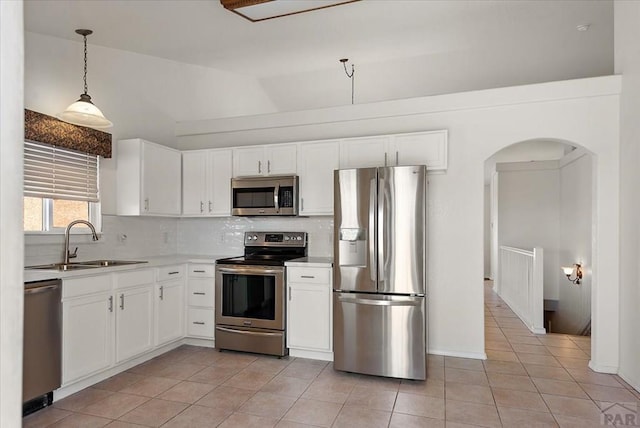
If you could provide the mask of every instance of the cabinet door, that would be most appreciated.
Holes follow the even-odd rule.
[[[207,177],[206,181],[207,187],[207,196],[205,209],[208,215],[225,216],[229,216],[231,211],[231,189],[232,167],[232,149],[226,149],[224,150],[213,150],[209,152],[207,159]]]
[[[390,138],[384,135],[379,137],[355,138],[341,141],[340,146],[340,168],[351,168],[374,167],[385,166],[390,165],[387,160],[386,149]]]
[[[287,144],[285,145],[271,145],[265,146],[266,171],[262,171],[268,175],[289,175],[297,173],[296,160],[296,144]]]
[[[393,143],[388,155],[392,160],[392,165],[426,165],[428,170],[445,170],[447,167],[447,130],[400,135],[393,136]]]
[[[116,302],[117,306],[116,313],[116,362],[120,362],[145,352],[151,349],[153,345],[153,285],[148,285],[143,287],[121,290],[116,293]]]
[[[287,325],[287,346],[291,348],[298,348],[314,350],[331,351],[332,347],[331,340],[331,286],[326,284],[307,284],[289,283],[289,293]]]
[[[251,147],[247,148],[239,148],[233,149],[233,177],[252,176],[266,175],[267,165],[264,165],[264,147]]]
[[[176,339],[181,338],[184,334],[185,318],[184,320],[185,308],[185,299],[184,301],[185,288],[183,279],[171,281],[164,281],[157,284],[156,301],[156,345],[162,345]]]
[[[298,165],[300,209],[300,215],[331,215],[333,211],[333,171],[339,168],[339,142],[307,143],[300,144],[298,148]]]
[[[205,153],[201,151],[193,152],[182,152],[182,213],[186,215],[203,215],[207,208],[205,205],[205,187],[206,181],[205,166],[207,165]]]
[[[181,208],[180,204],[181,196],[181,157],[179,151],[152,144],[143,143],[142,156],[142,205],[144,214],[175,215],[180,214]]]
[[[111,293],[102,293],[89,296],[70,299],[63,302],[63,336],[62,353],[63,357],[62,378],[63,385],[109,367],[112,363],[113,317],[111,312],[115,307]]]

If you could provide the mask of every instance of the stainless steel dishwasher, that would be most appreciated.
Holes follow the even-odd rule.
[[[52,403],[53,396],[52,391],[60,387],[61,383],[62,306],[61,299],[61,279],[25,283],[24,298],[24,328],[23,351],[23,414],[29,414]]]

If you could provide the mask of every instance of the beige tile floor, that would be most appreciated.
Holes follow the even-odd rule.
[[[639,403],[640,395],[617,376],[595,373],[587,367],[590,350],[590,338],[552,334],[544,336],[531,334],[504,302],[493,293],[489,285],[485,285],[486,361],[430,355],[428,361],[428,378],[426,382],[405,381],[337,372],[327,363],[295,358],[278,358],[184,346],[86,389],[24,419],[24,427],[190,427],[349,427],[457,427],[480,426],[531,427],[535,426],[600,427],[600,409],[614,402]]]

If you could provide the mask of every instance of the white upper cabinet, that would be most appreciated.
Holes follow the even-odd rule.
[[[182,215],[199,216],[230,216],[230,183],[232,172],[232,149],[221,149],[219,150],[203,150],[182,152]]]
[[[357,168],[385,166],[386,151],[389,139],[389,136],[377,136],[379,137],[354,138],[343,140],[340,145],[340,168]]]
[[[153,215],[164,216],[179,215],[181,211],[181,156],[180,151],[139,139],[131,139],[118,141],[117,150],[117,214],[122,215]]]
[[[419,165],[426,165],[429,171],[446,170],[447,166],[447,130],[425,132],[347,139],[340,143],[340,168],[352,168],[386,166]]]
[[[426,165],[429,171],[442,170],[447,170],[447,148],[448,132],[445,130],[437,131],[395,135],[391,137],[390,148],[393,153],[390,160],[394,166],[403,165],[416,165],[414,164]]]
[[[296,174],[297,170],[296,163],[296,144],[281,144],[277,145],[272,145],[245,147],[233,149],[233,177],[257,176],[278,175],[289,175]]]
[[[315,215],[331,215],[333,211],[333,171],[339,168],[340,146],[338,141],[325,141],[321,142],[311,142],[301,143],[298,147],[299,202],[299,214],[304,216]]]

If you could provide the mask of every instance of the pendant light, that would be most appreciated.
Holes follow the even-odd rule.
[[[83,29],[78,29],[74,32],[83,36],[84,42],[84,93],[80,95],[80,99],[73,103],[62,113],[58,115],[58,118],[66,122],[77,125],[100,129],[113,127],[113,123],[105,117],[98,107],[93,104],[88,93],[87,78],[87,36],[92,34],[93,30]]]

